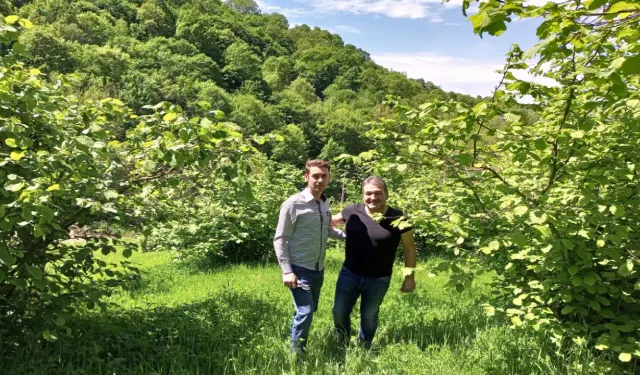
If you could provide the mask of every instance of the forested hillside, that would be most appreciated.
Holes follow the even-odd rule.
[[[276,160],[299,165],[310,157],[334,157],[344,152],[357,154],[368,149],[366,138],[367,123],[389,113],[387,108],[381,104],[387,95],[399,96],[406,104],[419,104],[434,98],[459,98],[472,103],[473,98],[442,91],[430,82],[409,79],[401,73],[388,71],[373,62],[367,52],[344,43],[339,35],[304,25],[291,28],[285,17],[279,14],[262,14],[253,0],[201,0],[191,1],[169,0],[132,1],[120,0],[78,1],[57,0],[5,1],[0,11],[6,15],[14,11],[38,26],[23,35],[20,40],[30,57],[29,63],[45,72],[76,73],[78,78],[70,90],[84,98],[116,97],[137,112],[143,105],[167,101],[180,106],[190,115],[199,116],[212,110],[224,111],[227,120],[239,125],[245,135],[278,132],[286,139],[278,147],[263,149]]]

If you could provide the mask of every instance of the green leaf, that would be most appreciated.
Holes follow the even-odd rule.
[[[578,277],[573,277],[572,279],[571,277],[571,282],[574,286],[578,287],[583,285],[583,281],[582,278]]]
[[[633,271],[634,267],[634,265],[632,261],[631,260],[627,260],[623,265],[619,267],[619,272],[621,275],[626,277],[631,275]]]
[[[620,57],[618,58],[613,60],[611,64],[610,63],[609,68],[613,70],[617,70],[621,68],[625,61],[625,59],[624,57]]]
[[[575,247],[574,242],[568,239],[562,239],[560,240],[564,247],[570,250],[574,248]]]
[[[190,133],[188,129],[184,128],[183,128],[179,130],[179,135],[182,140],[182,141],[187,142],[190,140]]]
[[[521,116],[511,113],[507,113],[503,115],[503,116],[506,121],[510,123],[514,123],[520,121],[521,117]]]
[[[548,227],[546,226],[536,226],[535,229],[540,233],[543,238],[551,238],[552,236],[550,231]]]
[[[570,135],[573,138],[580,139],[584,137],[585,133],[583,130],[578,130],[571,132]]]
[[[486,316],[495,316],[495,308],[492,306],[486,305],[488,306],[484,306],[483,309]]]
[[[1,283],[6,279],[6,275],[4,271],[0,270],[0,283]]]
[[[6,24],[11,25],[17,22],[20,18],[19,16],[15,15],[10,15],[6,17],[5,16],[4,20]]]
[[[535,224],[544,224],[547,220],[547,215],[544,213],[541,214],[543,215],[537,216],[535,212],[530,212],[529,218],[532,223]]]
[[[547,149],[548,145],[545,139],[539,138],[535,140],[534,141],[534,147],[538,150],[542,151],[546,149]]]
[[[477,104],[476,104],[473,109],[473,112],[480,115],[486,114],[488,108],[488,104],[485,102],[481,102]]]
[[[523,325],[523,323],[521,319],[517,316],[513,316],[511,319],[512,323],[518,327]]]
[[[523,247],[527,245],[528,241],[526,237],[526,236],[521,233],[516,233],[511,236],[512,243],[513,242],[519,247]]]
[[[9,147],[16,148],[19,146],[14,138],[7,138],[5,141],[5,142]]]
[[[593,10],[598,9],[605,5],[609,0],[592,0],[585,3],[587,6],[589,10]]]
[[[113,190],[109,190],[104,193],[105,198],[111,200],[111,199],[115,199],[119,197],[120,195],[117,191]]]
[[[514,214],[517,216],[521,216],[525,215],[528,211],[528,207],[526,206],[519,206],[514,209]]]
[[[589,305],[593,310],[598,311],[601,309],[601,305],[597,302],[592,300],[592,301],[589,302]]]
[[[462,153],[464,154],[460,154],[454,157],[461,165],[469,165],[473,161],[473,157],[470,154],[466,153]]]
[[[617,217],[621,217],[624,216],[625,212],[624,207],[613,205],[611,206],[610,206],[609,210],[613,215]]]
[[[482,248],[481,249],[482,252],[488,255],[489,254],[490,254],[494,251],[499,249],[500,247],[500,242],[496,240],[493,240],[486,246]]]
[[[57,337],[48,329],[43,332],[43,337],[48,341],[53,342],[57,341]]]
[[[9,192],[17,192],[23,189],[24,185],[23,181],[18,183],[11,184],[7,184],[3,187]]]
[[[619,1],[614,4],[608,9],[607,13],[619,13],[619,12],[628,10],[631,11],[635,10],[640,9],[640,8],[639,4],[623,1]]]
[[[630,362],[632,358],[632,355],[629,353],[620,353],[618,359],[622,362]]]
[[[132,252],[131,248],[128,247],[124,249],[122,253],[125,258],[129,258],[132,254]]]
[[[6,210],[4,205],[3,205],[1,206],[0,207],[0,219],[1,219],[5,216]]]
[[[569,266],[568,271],[571,276],[572,276],[576,275],[579,271],[579,268],[577,266],[573,265],[571,266]]]
[[[620,69],[621,74],[630,75],[639,74],[640,72],[640,55],[636,55],[625,60]]]
[[[566,315],[574,311],[574,308],[571,306],[567,305],[561,310],[561,314],[564,315]]]
[[[26,53],[26,46],[23,44],[19,42],[14,42],[12,46],[12,49],[16,54],[23,55]]]
[[[584,277],[584,284],[590,286],[594,286],[596,282],[596,280],[594,276],[588,275]]]
[[[48,191],[55,191],[60,190],[60,185],[58,184],[54,184],[50,186],[45,190]]]
[[[43,275],[43,273],[39,268],[27,265],[26,268],[27,272],[34,278],[40,280],[42,279]]]
[[[18,161],[24,157],[26,153],[26,151],[20,152],[13,151],[10,155],[10,158],[15,161]]]
[[[38,205],[40,206],[35,206],[35,209],[38,214],[42,217],[46,218],[49,222],[53,221],[55,216],[55,212],[50,208],[46,206],[42,205]]]
[[[172,112],[168,112],[163,116],[163,120],[169,122],[175,120],[177,117],[176,113]]]

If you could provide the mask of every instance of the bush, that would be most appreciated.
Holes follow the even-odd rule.
[[[180,260],[194,261],[207,266],[220,263],[251,261],[263,262],[275,259],[272,245],[279,212],[279,208],[285,198],[296,192],[296,181],[301,181],[301,172],[289,166],[266,161],[262,161],[253,166],[253,172],[247,177],[252,190],[237,195],[233,194],[228,184],[219,178],[212,177],[207,189],[203,188],[191,202],[183,201],[182,209],[152,229],[143,246],[144,251],[172,250]]]

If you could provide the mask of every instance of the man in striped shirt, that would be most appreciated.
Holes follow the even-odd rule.
[[[303,191],[288,198],[281,206],[274,242],[275,252],[282,270],[283,284],[290,289],[293,297],[295,310],[291,331],[291,353],[303,354],[314,314],[317,309],[324,278],[324,262],[326,254],[327,237],[345,239],[344,233],[337,229],[330,227],[331,219],[330,205],[323,193],[330,181],[330,164],[323,160],[311,160],[306,163],[304,176],[307,186]]]

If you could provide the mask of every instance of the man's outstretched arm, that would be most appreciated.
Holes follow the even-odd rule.
[[[342,230],[335,228],[335,226],[344,224],[344,220],[342,218],[341,213],[339,213],[332,216],[328,235],[332,238],[339,239],[343,240],[346,239],[346,233]]]
[[[414,269],[416,266],[417,251],[414,240],[413,236],[413,232],[414,231],[410,230],[406,232],[401,234],[401,242],[403,247],[405,267]],[[412,292],[415,288],[416,284],[413,272],[405,277],[401,290],[401,292]]]

